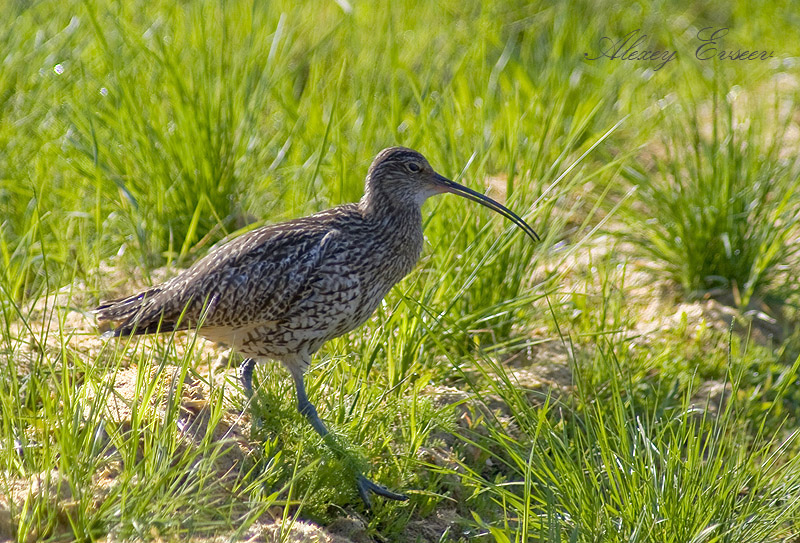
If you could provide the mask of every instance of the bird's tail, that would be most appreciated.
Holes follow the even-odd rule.
[[[147,302],[160,292],[160,288],[156,287],[128,297],[105,301],[93,310],[99,322],[111,322],[117,324],[115,328],[102,335],[106,337],[110,337],[149,333],[151,326],[136,328]]]

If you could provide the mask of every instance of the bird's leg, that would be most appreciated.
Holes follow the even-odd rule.
[[[245,410],[247,406],[253,399],[253,386],[252,382],[254,369],[256,365],[256,360],[253,358],[247,358],[243,360],[238,369],[238,376],[246,398]],[[260,416],[251,407],[251,422],[254,428],[261,429],[263,421]]]
[[[319,417],[314,405],[308,400],[305,389],[303,376],[301,372],[292,372],[295,381],[298,411],[307,418],[314,429],[321,437],[325,438],[329,433],[327,428]]]
[[[302,370],[291,372],[295,382],[298,406],[298,411],[307,418],[314,429],[325,441],[329,448],[339,455],[346,454],[332,439],[327,428],[319,417],[315,407],[308,399],[305,391],[304,380]],[[359,494],[367,509],[371,508],[370,492],[388,499],[400,501],[408,500],[408,496],[394,492],[368,479],[361,473],[357,473],[357,487]]]
[[[253,393],[252,381],[253,373],[256,362],[254,358],[245,358],[239,367],[238,374],[239,372],[239,378],[246,396],[250,398]]]

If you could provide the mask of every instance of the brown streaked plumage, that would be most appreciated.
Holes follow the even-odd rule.
[[[302,377],[314,353],[327,341],[354,329],[366,321],[389,290],[415,266],[423,247],[421,204],[430,196],[449,191],[476,201],[508,217],[534,239],[539,237],[523,220],[498,203],[437,174],[419,152],[398,146],[379,152],[367,174],[364,197],[356,204],[347,204],[306,217],[258,228],[212,250],[208,255],[167,282],[130,297],[106,302],[96,309],[98,320],[117,323],[113,335],[147,334],[196,327],[200,335],[223,344],[248,357],[242,365],[242,384],[249,394],[252,390],[252,370],[256,360],[273,359],[281,361],[294,377],[299,409],[323,438],[329,433],[306,396]],[[358,492],[369,507],[369,491],[391,499],[405,499],[358,474]]]

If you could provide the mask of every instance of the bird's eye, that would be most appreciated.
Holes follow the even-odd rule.
[[[417,173],[421,170],[421,166],[417,163],[415,162],[411,162],[407,164],[407,169],[413,173]]]

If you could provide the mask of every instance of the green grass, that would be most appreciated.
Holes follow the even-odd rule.
[[[785,272],[798,258],[797,236],[800,219],[800,163],[797,159],[798,141],[787,133],[792,123],[789,107],[797,103],[797,97],[772,95],[769,107],[759,106],[759,100],[740,97],[734,106],[733,92],[723,97],[716,91],[710,104],[683,106],[676,104],[664,111],[666,133],[651,171],[628,170],[627,177],[638,186],[641,208],[631,215],[631,239],[691,295],[700,296],[710,291],[733,293],[737,306],[747,307],[753,299],[777,298],[779,302],[797,294],[796,275]],[[653,217],[644,230],[635,230],[642,211]],[[666,119],[678,119],[671,124]]]
[[[476,470],[475,465],[464,465],[466,485],[477,490],[471,499],[475,521],[500,541],[552,540],[593,541],[775,541],[790,535],[798,507],[797,432],[780,439],[763,434],[763,426],[774,414],[771,410],[745,423],[736,413],[738,402],[728,402],[721,413],[703,413],[703,406],[691,407],[688,390],[673,406],[636,407],[637,385],[620,379],[607,383],[609,394],[605,399],[580,390],[576,400],[564,406],[546,405],[534,416],[520,403],[521,412],[512,412],[514,419],[526,421],[520,435],[511,436],[505,427],[491,423],[488,438],[468,436],[497,467],[489,472]],[[605,352],[593,362],[603,364],[614,352]],[[731,389],[735,398],[741,391],[736,382]],[[786,383],[796,380],[796,366]]]
[[[290,524],[303,520],[334,528],[348,515],[364,518],[363,536],[382,541],[794,541],[800,532],[798,349],[798,68],[793,60],[799,20],[788,0],[755,10],[749,3],[614,2],[574,0],[558,5],[532,2],[352,3],[259,2],[43,0],[2,5],[0,94],[0,537],[18,541],[245,539],[279,519],[290,542]],[[364,514],[346,462],[332,454],[296,411],[291,380],[278,365],[257,370],[258,392],[250,406],[242,398],[231,366],[215,363],[216,352],[189,335],[104,343],[85,314],[97,301],[159,281],[193,262],[228,235],[359,199],[370,160],[381,148],[398,144],[418,148],[441,173],[501,200],[531,223],[544,239],[536,245],[496,214],[453,196],[438,197],[424,206],[426,245],[419,267],[396,287],[365,326],[322,347],[306,380],[310,396],[341,446],[379,482],[410,494],[407,504],[377,500],[372,514]],[[678,50],[678,58],[656,72],[642,62],[586,58],[604,36],[621,37],[637,28],[659,47]],[[772,62],[702,63],[693,58],[698,28],[729,26],[725,47],[775,50]]]

